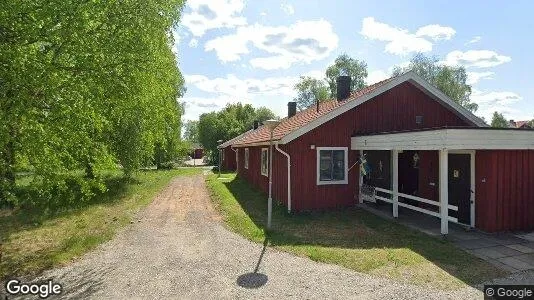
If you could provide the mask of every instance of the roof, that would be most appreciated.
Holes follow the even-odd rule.
[[[314,105],[304,110],[299,112],[294,116],[290,118],[283,118],[280,124],[275,129],[273,133],[273,140],[278,140],[295,130],[312,121],[324,115],[338,107],[344,105],[345,101],[339,101],[336,99],[331,99],[326,101],[321,102],[319,106],[319,111],[317,111],[317,105]],[[250,144],[267,141],[270,139],[270,132],[268,128],[264,126],[263,125],[249,135],[248,135],[246,139],[242,139],[238,142],[245,144]],[[384,83],[388,82],[393,78],[390,78],[379,82],[352,93],[347,100],[354,100],[363,95],[368,93]]]
[[[252,129],[235,137],[217,146],[218,149],[222,149],[232,145],[239,141],[241,139],[247,136],[247,134],[248,134],[254,131]]]
[[[277,126],[273,132],[273,140],[281,144],[287,143],[293,140],[332,119],[398,85],[407,81],[413,84],[435,100],[449,107],[459,116],[465,120],[479,127],[488,127],[485,123],[466,109],[456,103],[442,92],[428,83],[414,72],[412,71],[384,80],[354,92],[344,101],[339,101],[335,99],[325,101],[320,103],[318,112],[316,105],[297,113],[294,117],[282,119],[280,125]],[[237,146],[250,146],[260,144],[264,144],[270,140],[270,132],[267,127],[263,126],[236,140],[232,143]]]
[[[530,127],[529,124],[530,121],[528,120],[524,121],[510,121],[511,125],[516,128],[520,128],[524,127],[528,128]]]

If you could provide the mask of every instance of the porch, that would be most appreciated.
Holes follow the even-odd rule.
[[[446,239],[458,247],[502,269],[513,272],[534,269],[534,233],[487,233],[474,229],[470,229],[463,225],[452,223],[449,226],[449,231]],[[397,222],[411,228],[425,233],[432,236],[441,236],[440,222],[435,217],[402,207],[399,208],[398,218],[394,218],[391,213],[393,204],[383,203],[364,203],[359,205],[360,208],[387,219],[393,219]]]
[[[444,129],[431,129],[406,132],[397,132],[358,136],[352,136],[351,149],[360,152],[360,163],[359,202],[383,202],[391,204],[391,215],[395,218],[399,217],[399,208],[415,211],[438,219],[440,223],[440,234],[449,234],[449,223],[463,224],[469,227],[476,227],[476,189],[478,184],[486,192],[488,187],[486,176],[476,177],[475,162],[477,150],[514,149],[512,150],[534,149],[534,131],[497,130],[484,128],[448,128]]]

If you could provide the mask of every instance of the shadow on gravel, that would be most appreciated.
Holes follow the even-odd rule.
[[[237,284],[242,287],[250,289],[255,289],[261,287],[266,284],[268,280],[268,276],[264,274],[258,272],[259,268],[265,252],[269,239],[265,238],[260,256],[253,272],[248,273],[240,275],[237,279]]]

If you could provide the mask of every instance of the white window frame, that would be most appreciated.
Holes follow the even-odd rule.
[[[263,148],[261,149],[260,162],[260,171],[261,175],[268,177],[269,169],[269,155],[268,148]],[[265,152],[265,154],[267,159],[266,161],[265,172],[262,171],[264,171],[263,160],[263,156]]]
[[[244,153],[244,167],[245,169],[249,169],[249,148],[245,148]]]
[[[317,185],[327,185],[344,184],[348,184],[348,147],[316,147],[317,152],[316,155],[317,156],[316,163],[316,171]],[[343,150],[344,152],[344,180],[328,181],[321,181],[320,178],[320,151],[322,150]]]

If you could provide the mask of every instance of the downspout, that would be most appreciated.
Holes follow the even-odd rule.
[[[279,144],[277,142],[275,145],[276,150],[282,154],[286,156],[287,160],[287,185],[288,205],[288,213],[292,212],[291,211],[291,176],[290,178],[291,172],[290,173],[291,164],[290,155],[279,148]]]
[[[236,154],[236,174],[239,173],[239,166],[238,151],[239,151],[238,149],[234,149],[234,147],[233,147],[234,145],[231,145],[230,147]]]

